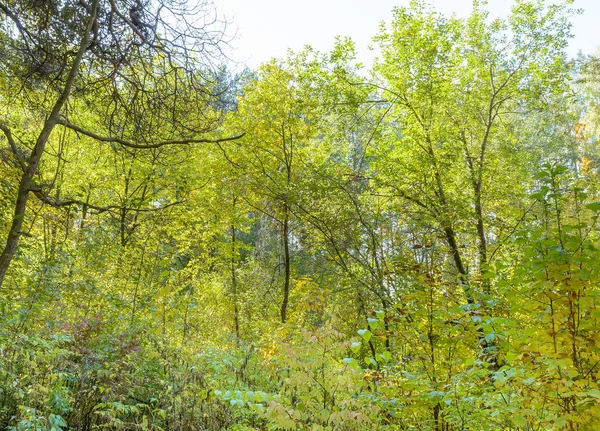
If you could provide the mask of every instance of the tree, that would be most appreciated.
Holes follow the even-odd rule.
[[[391,157],[382,157],[377,180],[383,189],[425,212],[438,227],[446,242],[453,265],[469,303],[478,301],[472,284],[473,276],[484,275],[490,258],[489,246],[501,242],[504,201],[513,197],[531,156],[510,125],[536,110],[543,110],[552,95],[563,91],[567,72],[564,49],[569,35],[569,24],[565,17],[565,5],[544,6],[541,2],[517,1],[509,20],[488,22],[486,13],[476,4],[470,19],[445,18],[430,10],[421,2],[414,1],[409,8],[395,8],[393,21],[376,39],[380,44],[382,57],[375,66],[377,80],[373,85],[379,88],[387,101],[386,133],[379,147],[382,155],[391,151]],[[473,240],[477,243],[477,257],[469,258],[462,245]],[[481,293],[490,294],[489,286],[485,282]],[[511,183],[512,191],[504,187]]]
[[[251,203],[255,209],[275,222],[278,226],[281,240],[283,269],[284,273],[280,315],[282,324],[286,322],[292,278],[292,247],[293,203],[298,193],[296,189],[301,167],[306,156],[307,143],[314,137],[317,128],[316,99],[310,88],[304,85],[299,78],[300,70],[293,64],[278,64],[275,60],[260,67],[256,77],[251,79],[243,88],[236,113],[237,126],[247,133],[242,142],[244,155],[236,161],[259,201]]]
[[[214,130],[218,117],[208,103],[219,97],[218,86],[210,69],[211,63],[220,53],[220,45],[224,36],[222,23],[205,3],[190,9],[183,3],[168,0],[156,2],[118,2],[114,0],[25,2],[11,1],[0,3],[0,12],[5,18],[0,27],[0,50],[9,61],[4,63],[0,72],[4,80],[19,82],[3,96],[9,105],[29,106],[42,126],[33,126],[31,130],[20,128],[17,119],[8,115],[0,123],[0,127],[22,171],[16,198],[10,231],[0,258],[0,287],[15,252],[23,229],[28,199],[32,192],[47,204],[57,207],[83,203],[75,199],[53,202],[43,184],[37,184],[35,178],[47,143],[58,125],[98,141],[127,148],[150,149],[166,146],[212,141],[204,135]],[[90,124],[76,123],[86,109],[101,114]],[[195,113],[194,121],[189,121],[191,112]],[[19,146],[21,140],[26,150]]]
[[[198,52],[190,56],[183,39],[167,39],[168,25],[184,24],[165,18],[163,29],[145,26],[158,3],[133,4],[133,0],[97,0],[98,38],[86,3],[2,0],[31,31],[22,33],[3,9],[0,36],[0,74],[0,140],[9,147],[0,149],[0,233],[7,234],[13,219],[13,204],[42,127],[64,89],[87,22],[89,39],[71,88],[32,177],[19,243],[0,300],[0,429],[236,429],[471,430],[596,429],[600,423],[599,234],[596,61],[590,56],[569,70],[563,51],[568,32],[567,3],[549,7],[540,1],[518,1],[509,19],[490,21],[478,2],[470,19],[444,18],[420,1],[396,10],[377,38],[382,54],[371,71],[360,68],[350,39],[338,39],[332,52],[323,55],[308,48],[245,73],[237,84],[224,67],[214,67]],[[63,52],[37,64],[23,60],[31,54],[25,42],[50,40],[34,53]]]

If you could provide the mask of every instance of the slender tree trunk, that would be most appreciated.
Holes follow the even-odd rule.
[[[146,250],[146,244],[145,242],[143,247],[139,265],[138,270],[137,278],[134,290],[132,305],[130,324],[131,328],[133,326],[137,309],[139,287],[141,283],[143,268],[145,260]],[[184,326],[184,332],[185,330],[185,324]],[[186,312],[187,314],[187,307]]]
[[[120,235],[120,242],[122,247],[126,247],[125,246],[128,240],[127,223],[127,219],[128,211],[125,207],[127,206],[127,201],[129,198],[129,183],[131,178],[132,172],[132,165],[129,169],[125,178],[124,197],[125,201],[120,211],[119,227]]]
[[[482,186],[485,158],[488,142],[497,112],[494,114],[494,105],[496,97],[496,92],[491,96],[488,112],[488,118],[484,135],[480,149],[477,175],[474,185],[475,210],[477,219],[477,228],[479,243],[479,269],[480,273],[484,271],[487,264],[487,242],[483,217],[482,194]],[[483,289],[485,294],[490,294],[490,285],[488,279],[483,282]]]
[[[6,244],[0,256],[0,289],[4,281],[6,273],[15,254],[23,226],[29,193],[32,189],[34,176],[39,166],[47,142],[60,117],[60,113],[69,96],[83,57],[90,40],[90,32],[96,19],[99,0],[95,0],[92,5],[92,9],[85,32],[82,37],[78,51],[74,59],[62,91],[55,103],[51,112],[45,122],[41,132],[38,137],[23,172],[19,185],[11,227],[7,237]]]
[[[484,270],[487,263],[487,243],[483,218],[483,213],[481,199],[481,184],[478,184],[475,190],[476,195],[475,200],[475,209],[477,220],[477,229],[479,241],[479,265],[480,271]]]
[[[290,262],[289,239],[289,210],[287,202],[284,205],[283,233],[284,261],[284,268],[285,274],[283,295],[283,299],[281,307],[281,319],[282,323],[286,323],[290,288]]]
[[[120,243],[121,247],[125,247],[127,241],[126,230],[126,225],[127,209],[123,207],[120,211],[119,224],[120,239]]]
[[[435,354],[436,350],[436,335],[434,332],[434,314],[435,310],[434,295],[434,288],[432,283],[429,287],[428,322],[428,330],[427,335],[429,343],[432,382],[435,389],[437,390],[437,381],[436,358]],[[434,430],[439,431],[439,419],[441,407],[438,401],[433,408],[433,414]]]
[[[451,226],[447,226],[443,228],[445,234],[446,240],[450,249],[455,266],[459,274],[459,278],[465,292],[465,295],[469,304],[475,303],[473,297],[469,287],[468,272],[464,265],[456,239],[456,234],[454,230]]]
[[[475,210],[477,219],[478,247],[478,256],[479,254],[478,268],[480,275],[483,275],[486,270],[488,258],[487,257],[487,242],[483,217],[483,213],[481,199],[481,183],[479,183],[475,188]],[[488,296],[491,292],[490,279],[484,278],[482,282],[482,293]]]
[[[434,430],[437,431],[440,429],[440,413],[441,407],[439,403],[438,403],[434,406],[433,410],[433,414]]]
[[[468,302],[470,304],[475,303],[472,294],[469,284],[468,272],[464,265],[460,251],[456,239],[456,233],[452,227],[450,222],[447,218],[446,212],[448,208],[448,204],[439,167],[437,161],[432,141],[428,135],[427,140],[429,156],[430,156],[433,164],[433,170],[436,183],[436,194],[438,198],[441,212],[437,217],[444,231],[447,242],[451,252],[457,270],[459,274],[459,279]]]
[[[473,190],[473,202],[475,213],[478,242],[478,269],[481,274],[484,271],[487,264],[487,242],[483,215],[482,192],[483,173],[486,149],[492,124],[492,105],[490,107],[488,122],[481,147],[477,166],[474,162],[469,150],[465,132],[461,132],[460,139],[464,146],[466,163],[471,176],[471,182]],[[484,282],[484,293],[489,293],[489,283]]]
[[[235,224],[232,223],[231,228],[231,273],[232,297],[234,309],[234,321],[236,337],[237,342],[239,343],[240,337],[239,311],[237,289],[236,262],[236,237]],[[234,208],[235,206],[235,198],[234,200]]]

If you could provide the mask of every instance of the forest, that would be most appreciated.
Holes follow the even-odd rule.
[[[485,431],[600,430],[600,55],[567,56],[575,7],[572,1],[516,0],[508,18],[491,19],[484,2],[475,1],[469,18],[441,15],[425,0],[394,8],[373,38],[378,54],[371,64],[361,64],[352,39],[339,37],[330,53],[308,48],[239,72],[229,65],[224,51],[231,38],[217,7],[207,0],[0,0],[0,429],[16,431],[166,430],[366,430]]]

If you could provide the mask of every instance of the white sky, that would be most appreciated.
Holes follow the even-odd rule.
[[[332,48],[335,36],[350,36],[356,44],[360,60],[368,64],[374,55],[367,51],[372,37],[378,33],[380,21],[390,21],[392,7],[407,5],[410,0],[215,0],[218,9],[231,23],[229,32],[237,32],[237,37],[232,43],[233,50],[229,55],[233,61],[244,63],[253,68],[273,57],[284,57],[289,47],[296,51],[308,44],[319,51],[326,52]],[[593,53],[600,45],[600,0],[575,0],[574,7],[585,9],[583,15],[573,16],[573,37],[568,52],[571,57],[581,50],[585,53]],[[461,17],[468,16],[473,0],[430,0],[437,10],[447,15],[454,13]],[[487,8],[492,18],[506,16],[510,11],[513,0],[489,0]]]

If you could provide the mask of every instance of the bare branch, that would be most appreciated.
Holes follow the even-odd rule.
[[[19,152],[15,141],[14,140],[10,129],[4,122],[0,121],[0,130],[2,130],[7,138],[12,152],[13,152],[22,170],[25,171],[26,167],[26,163]]]
[[[245,133],[225,138],[214,139],[198,138],[191,138],[176,140],[170,140],[162,141],[152,144],[137,144],[124,139],[110,136],[103,136],[87,130],[75,125],[64,119],[60,119],[57,123],[78,133],[82,134],[100,142],[113,143],[126,147],[138,149],[154,149],[171,145],[186,145],[198,143],[219,143],[236,140],[245,136]]]
[[[138,208],[115,205],[102,206],[91,204],[88,202],[72,199],[61,201],[57,201],[53,200],[39,188],[33,188],[30,190],[42,202],[55,208],[61,208],[75,205],[84,206],[95,211],[99,214],[106,212],[116,211],[137,212],[152,212],[161,211],[170,207],[184,203],[182,201],[178,201],[163,205],[164,206],[149,208]]]

